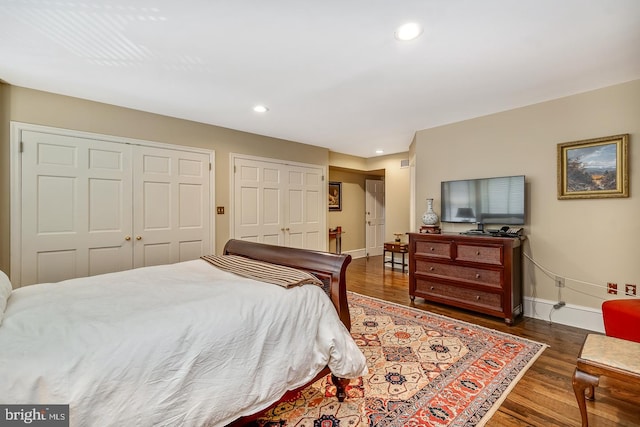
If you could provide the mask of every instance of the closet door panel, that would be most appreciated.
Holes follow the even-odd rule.
[[[287,216],[286,221],[290,230],[288,246],[317,250],[323,250],[327,239],[321,217],[324,213],[325,204],[320,201],[325,199],[324,190],[325,182],[322,178],[322,169],[318,168],[289,165],[287,172]]]
[[[159,148],[145,147],[134,147],[134,205],[133,209],[134,227],[134,266],[138,267],[179,262],[197,258],[210,248],[209,211],[209,157],[204,154]]]
[[[21,171],[22,190],[21,195],[21,248],[20,269],[21,285],[45,282],[54,282],[75,277],[91,275],[131,268],[132,244],[125,238],[131,231],[131,216],[122,212],[131,210],[131,190],[130,147],[97,139],[83,138],[44,132],[25,131],[20,135],[23,145]]]
[[[249,159],[236,159],[234,163],[234,181],[233,185],[234,197],[234,208],[232,213],[234,217],[234,228],[233,232],[234,238],[283,246],[284,242],[284,227],[282,205],[281,173],[279,165],[261,162]]]

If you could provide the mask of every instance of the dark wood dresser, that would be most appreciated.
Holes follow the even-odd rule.
[[[498,237],[479,235],[409,233],[409,292],[412,302],[416,296],[428,300],[503,318],[507,324],[513,324],[515,318],[523,313],[522,290],[522,238]]]

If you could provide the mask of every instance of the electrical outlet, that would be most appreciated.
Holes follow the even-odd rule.
[[[613,283],[609,282],[608,284],[607,282],[607,293],[610,294],[614,294],[614,295],[618,293],[617,288],[617,283]]]
[[[557,277],[556,275],[555,280],[556,287],[560,287],[560,288],[565,286],[565,281],[564,277],[558,276]]]
[[[628,296],[635,296],[637,295],[636,290],[636,285],[634,284],[626,284],[625,287],[625,294]]]

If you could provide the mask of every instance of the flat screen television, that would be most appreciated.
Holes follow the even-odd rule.
[[[525,178],[523,174],[518,176],[511,176],[461,180],[441,182],[441,221],[452,223],[478,223],[477,231],[483,230],[485,224],[511,225],[525,225]]]

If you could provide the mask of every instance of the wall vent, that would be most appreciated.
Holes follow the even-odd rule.
[[[405,168],[409,167],[409,159],[403,159],[402,161],[401,159],[400,166],[401,168]]]

